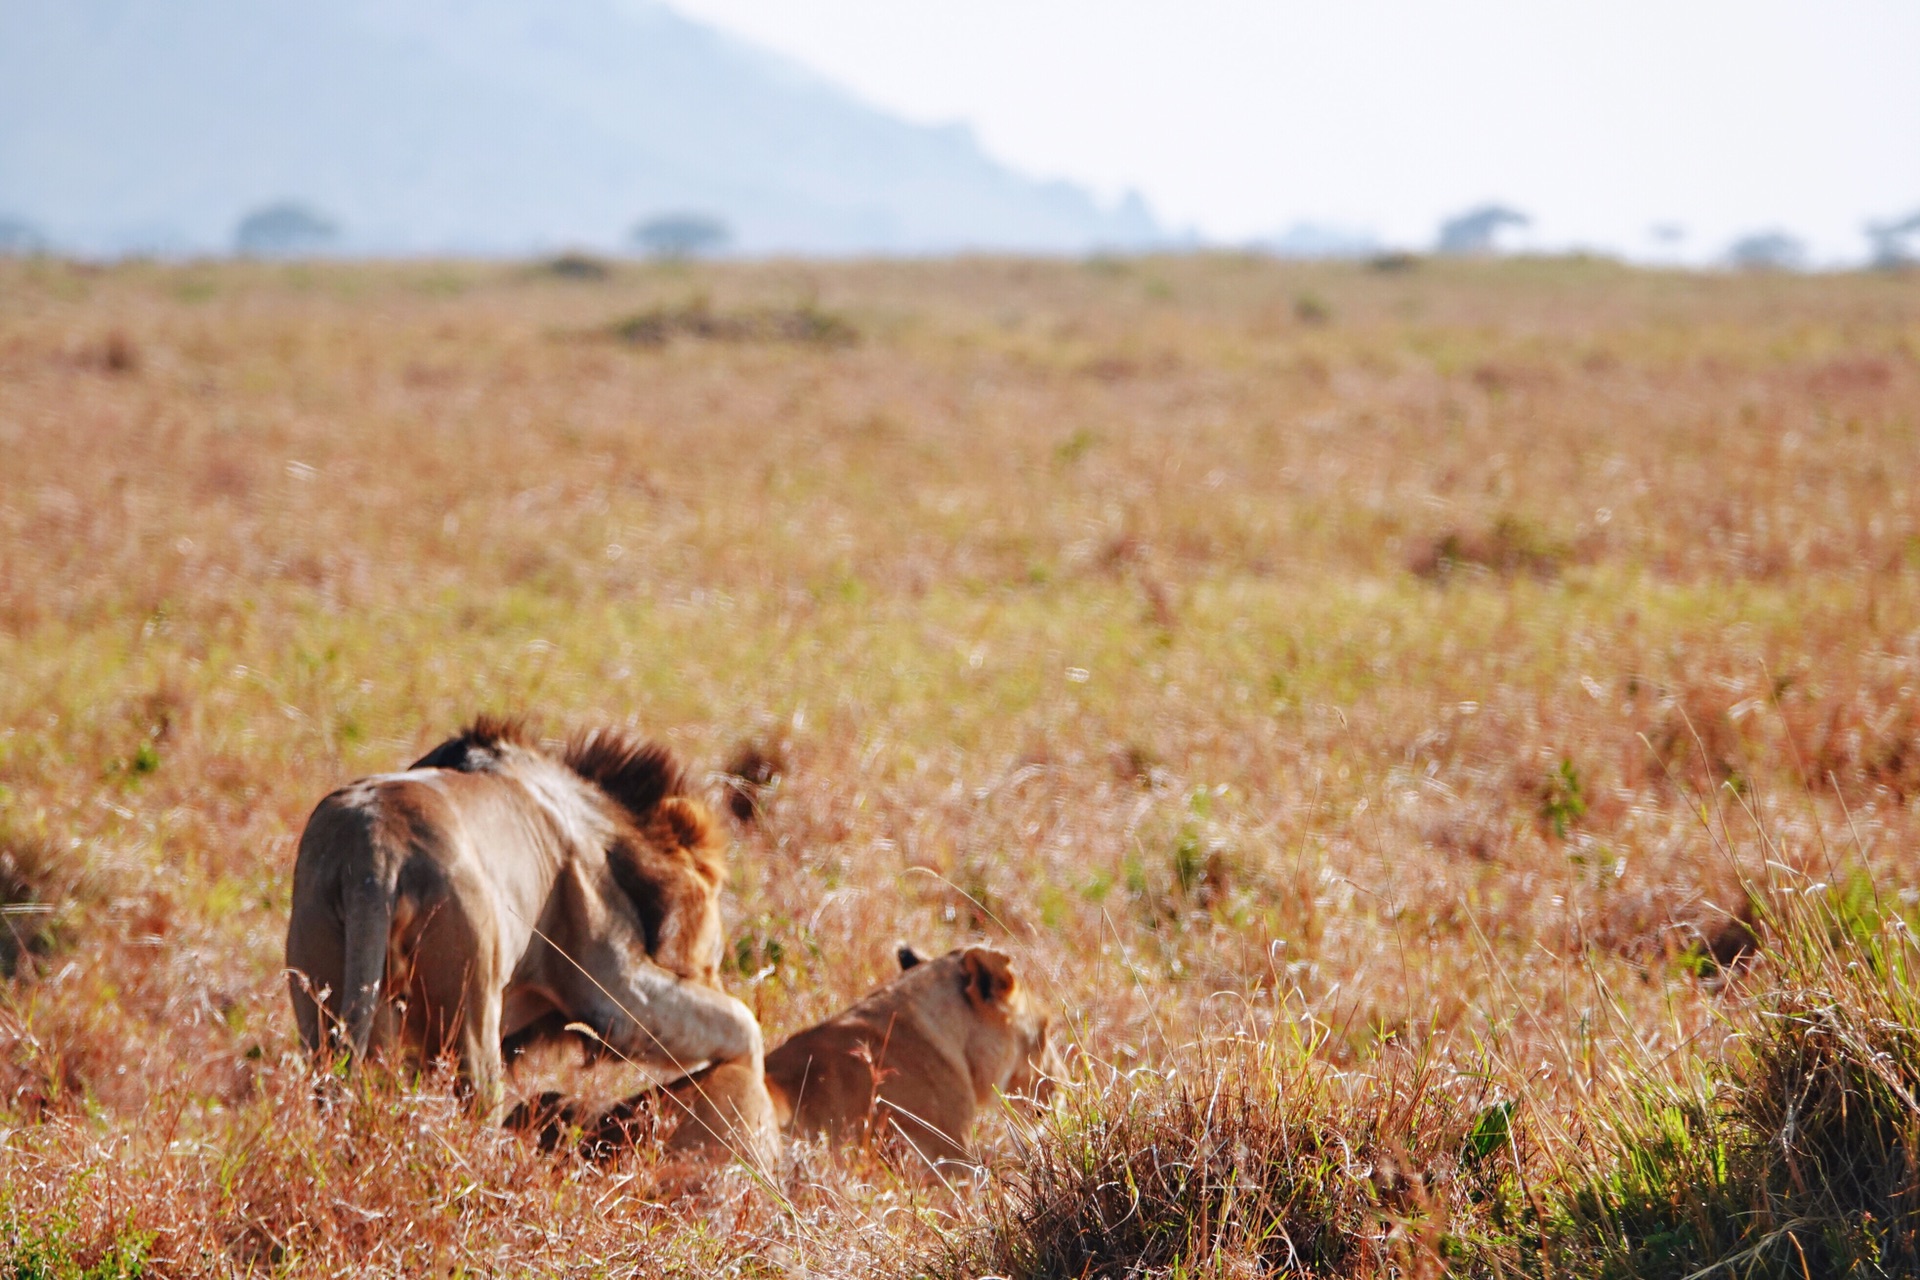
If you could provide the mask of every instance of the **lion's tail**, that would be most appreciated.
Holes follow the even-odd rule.
[[[358,882],[349,890],[344,917],[343,993],[340,1008],[341,1032],[355,1061],[366,1054],[380,1008],[395,909],[393,885],[381,883],[381,877],[370,875],[356,878]]]

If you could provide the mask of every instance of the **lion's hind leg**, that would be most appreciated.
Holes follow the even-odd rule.
[[[396,950],[405,956],[403,982],[393,990],[404,1006],[401,1036],[425,1066],[451,1059],[456,1071],[456,1087],[471,1107],[489,1118],[499,1109],[503,1096],[501,1045],[502,986],[493,949],[485,944],[470,920],[451,898],[420,911],[417,926],[395,942]],[[397,971],[404,966],[390,960]]]
[[[342,940],[339,933],[320,928],[294,928],[289,932],[285,971],[296,1024],[303,1048],[315,1059],[332,1058],[341,1043],[338,1006],[344,967]]]

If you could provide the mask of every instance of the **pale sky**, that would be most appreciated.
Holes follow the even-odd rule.
[[[1399,245],[1429,245],[1441,216],[1493,199],[1533,215],[1529,243],[1544,249],[1583,245],[1657,257],[1647,229],[1658,222],[1684,227],[1683,256],[1704,260],[1741,233],[1779,228],[1805,239],[1823,261],[1863,256],[1862,222],[1920,210],[1920,0],[1316,0],[672,0],[676,7],[789,56],[873,103],[920,122],[967,121],[990,153],[1028,174],[1073,179],[1108,197],[1138,188],[1164,222],[1226,241],[1273,234],[1300,220],[1366,228]]]

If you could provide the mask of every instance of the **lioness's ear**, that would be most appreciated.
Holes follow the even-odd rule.
[[[984,946],[976,946],[967,949],[961,956],[966,995],[971,1002],[978,1006],[1003,1004],[1011,994],[1016,984],[1010,958],[1000,951]]]
[[[896,956],[900,969],[904,972],[913,968],[925,962],[927,958],[921,954],[910,944],[903,942],[897,945]]]

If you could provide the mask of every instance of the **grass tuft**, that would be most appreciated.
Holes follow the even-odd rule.
[[[1738,1016],[1736,1048],[1726,1062],[1698,1064],[1679,1082],[1641,1089],[1609,1110],[1611,1148],[1565,1198],[1555,1240],[1569,1273],[1602,1277],[1681,1278],[1718,1272],[1757,1277],[1891,1277],[1920,1273],[1920,995],[1912,987],[1917,942],[1905,922],[1893,917],[1864,937],[1846,903],[1816,884],[1777,901],[1761,918],[1760,959],[1771,978]]]
[[[56,949],[70,928],[76,898],[85,880],[78,851],[57,845],[41,826],[29,825],[0,810],[0,978],[13,978],[26,958],[48,954]]]
[[[1111,1075],[1103,1088],[1078,1093],[1005,1173],[984,1227],[954,1242],[927,1270],[941,1278],[994,1273],[1025,1280],[1086,1276],[1274,1275],[1344,1277],[1445,1273],[1455,1258],[1515,1259],[1512,1105],[1469,1106],[1458,1090],[1443,1087],[1436,1063],[1400,1053],[1377,1075],[1358,1078],[1327,1070],[1314,1045],[1284,1034],[1258,1042],[1232,1041],[1196,1056],[1192,1075]]]
[[[127,1229],[97,1247],[75,1240],[76,1227],[61,1214],[21,1216],[9,1195],[0,1192],[0,1274],[11,1280],[135,1280],[149,1274],[150,1233]]]

